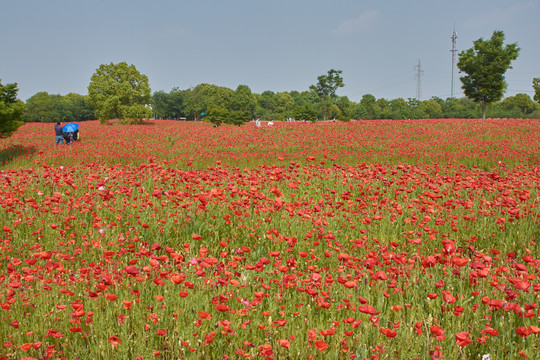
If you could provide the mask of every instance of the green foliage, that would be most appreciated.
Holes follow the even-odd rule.
[[[257,101],[255,97],[252,93],[249,87],[245,85],[239,85],[236,90],[232,96],[230,106],[230,110],[237,111],[247,112],[250,118],[254,110],[257,105]]]
[[[537,106],[534,101],[530,97],[530,96],[526,94],[521,93],[514,96],[505,98],[501,103],[502,109],[507,110],[512,110],[517,109],[521,113],[526,115],[530,114],[535,110]]]
[[[260,106],[264,109],[268,111],[273,112],[273,111],[275,107],[274,96],[274,92],[268,90],[261,93],[259,99],[258,99]]]
[[[345,117],[350,119],[354,114],[354,103],[349,100],[347,96],[340,96],[342,97],[337,96],[334,102],[336,106],[340,109],[341,113],[341,117]]]
[[[176,119],[180,117],[185,117],[186,115],[184,100],[190,90],[179,90],[178,88],[174,88],[168,93],[161,90],[156,92],[152,95],[152,109],[154,113],[156,118],[167,119]]]
[[[373,95],[369,94],[364,94],[360,102],[356,108],[354,114],[356,118],[363,119],[377,119],[379,111],[378,107],[376,103],[376,99]]]
[[[533,87],[535,91],[534,100],[538,102],[540,102],[540,78],[534,78],[533,81]]]
[[[53,122],[62,121],[62,119],[57,119],[57,104],[55,104],[55,99],[46,92],[38,92],[26,101],[26,107],[24,115],[24,121],[29,122]]]
[[[202,83],[187,92],[184,98],[185,112],[192,114],[193,118],[197,120],[202,112],[210,113],[210,109],[215,108],[219,108],[230,109],[231,100],[234,94],[234,91],[230,89],[211,84]]]
[[[404,99],[400,98],[396,98],[398,99],[394,99],[389,102],[389,106],[391,114],[390,118],[393,119],[406,119],[410,118],[410,110],[407,103]]]
[[[27,122],[74,122],[95,119],[93,110],[88,104],[85,96],[74,93],[71,93],[64,96],[49,94],[46,92],[39,92],[32,96],[27,101],[23,120]]]
[[[294,118],[298,121],[298,120],[302,120],[315,121],[317,118],[317,114],[308,104],[300,106],[295,106],[292,111],[292,114]]]
[[[285,92],[279,92],[274,95],[274,113],[281,115],[280,117],[284,118],[289,117],[294,106],[294,99],[289,93]]]
[[[232,110],[234,111],[230,111],[228,119],[227,118],[226,123],[239,126],[251,120],[251,113],[248,111],[243,110],[245,111],[240,110],[238,111]]]
[[[342,114],[342,112],[336,104],[332,104],[328,109],[328,115],[329,119],[337,119],[341,118]]]
[[[383,98],[381,98],[376,100],[376,104],[378,109],[378,118],[381,119],[387,119],[391,118],[391,110],[389,106],[389,101]]]
[[[92,120],[95,119],[94,111],[90,106],[87,101],[87,97],[79,94],[74,93],[70,93],[63,97],[63,101],[64,103],[67,116],[65,120],[73,122],[88,120]]]
[[[422,117],[433,118],[441,118],[442,116],[442,108],[438,101],[434,99],[429,99],[431,100],[426,100],[421,102],[419,106],[421,112],[427,115]]]
[[[502,31],[494,31],[490,40],[485,40],[481,38],[475,41],[473,48],[463,51],[459,55],[458,68],[467,75],[460,78],[463,84],[462,87],[466,96],[482,104],[482,118],[485,119],[485,108],[488,103],[501,100],[507,85],[505,79],[504,75],[507,70],[511,68],[511,62],[517,58],[520,50],[515,42],[514,43],[503,46],[505,36]]]
[[[210,122],[215,126],[219,126],[223,123],[227,122],[230,116],[230,112],[226,108],[220,107],[213,107],[215,108],[211,108],[207,111],[208,115],[205,119]]]
[[[162,90],[152,93],[152,109],[154,113],[156,118],[167,119],[171,118],[169,115],[169,98],[168,93]]]
[[[3,85],[0,80],[0,137],[9,137],[14,132],[23,124],[22,120],[24,109],[24,103],[17,99],[17,91],[18,93],[17,83],[14,83]]]
[[[449,118],[476,118],[482,115],[476,108],[476,104],[470,99],[465,97],[460,99],[454,98],[448,98],[442,106],[444,117]]]
[[[320,97],[323,102],[323,119],[326,120],[326,116],[328,99],[332,99],[335,97],[335,93],[337,89],[344,86],[343,79],[341,76],[342,72],[341,70],[330,69],[326,75],[322,75],[318,77],[318,81],[316,85],[311,85],[310,88],[315,94]]]
[[[125,61],[117,64],[112,63],[108,65],[102,64],[93,75],[90,83],[88,87],[88,102],[94,107],[96,116],[103,123],[112,118],[119,118],[121,122],[132,123],[140,123],[146,118],[150,118],[152,114],[152,110],[149,106],[151,98],[151,92],[147,76],[140,73],[134,65],[128,65]]]

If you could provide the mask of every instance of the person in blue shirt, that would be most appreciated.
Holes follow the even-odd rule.
[[[63,144],[64,137],[63,134],[63,128],[64,127],[60,126],[60,122],[57,122],[55,126],[54,125],[56,139],[55,141],[56,145],[61,144]]]

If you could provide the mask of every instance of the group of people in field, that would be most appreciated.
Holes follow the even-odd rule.
[[[69,145],[76,141],[80,140],[79,131],[78,129],[74,131],[66,132],[64,132],[63,127],[60,122],[57,122],[55,126],[54,125],[55,135],[55,141],[56,145],[65,143]]]
[[[260,118],[257,118],[255,122],[256,126],[260,128],[261,126],[261,122]],[[267,126],[271,127],[275,124],[274,123],[272,120],[267,123]]]
[[[286,122],[304,122],[305,124],[306,120],[299,119],[301,120],[295,120],[294,118],[288,117],[290,118],[287,118]],[[255,123],[256,127],[260,128],[262,124],[261,123],[261,119],[259,118],[258,117],[255,121]],[[272,127],[274,124],[273,120],[270,120],[267,124],[267,126]],[[335,122],[335,118],[334,121],[332,122]]]

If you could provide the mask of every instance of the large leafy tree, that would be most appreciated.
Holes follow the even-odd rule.
[[[540,78],[534,78],[533,81],[533,87],[535,91],[534,100],[538,102],[540,102]]]
[[[161,90],[153,93],[152,98],[152,109],[156,117],[160,118],[173,119],[177,119],[185,116],[185,109],[184,98],[190,90],[181,90],[175,86],[169,93],[167,93]]]
[[[292,110],[292,114],[296,121],[303,120],[308,120],[314,122],[317,118],[317,112],[311,108],[308,104],[303,104],[305,105],[296,105]]]
[[[3,85],[0,80],[0,137],[8,137],[14,132],[23,124],[22,119],[24,111],[24,103],[17,98],[17,91],[18,93],[17,83],[14,83]]]
[[[392,119],[405,119],[410,117],[410,110],[406,101],[402,98],[398,98],[389,101],[389,107],[392,115],[391,116]]]
[[[55,100],[57,99],[44,91],[35,94],[26,100],[26,107],[24,115],[24,121],[31,122],[51,122],[62,121],[63,119],[56,118],[57,108],[59,104]]]
[[[230,109],[231,100],[234,94],[234,91],[228,88],[210,84],[203,83],[198,85],[187,93],[184,99],[186,113],[191,113],[196,121],[203,112],[209,114],[210,109]]]
[[[499,101],[503,96],[507,85],[504,76],[507,70],[511,68],[511,62],[517,58],[520,50],[516,43],[508,44],[504,46],[504,33],[501,31],[494,31],[491,39],[487,40],[481,38],[475,41],[473,47],[459,53],[459,60],[457,65],[460,71],[468,74],[460,78],[463,84],[462,87],[466,96],[482,105],[482,119],[485,120],[485,115],[486,105],[495,101]]]
[[[364,94],[355,110],[355,117],[362,119],[377,119],[380,111],[376,102],[376,98],[371,94]]]
[[[514,96],[508,97],[501,102],[501,106],[503,110],[518,110],[521,114],[518,115],[528,115],[532,113],[536,108],[537,104],[531,99],[529,95],[523,93],[519,93]]]
[[[63,97],[64,109],[66,112],[66,120],[75,122],[79,121],[90,120],[95,119],[93,110],[87,102],[86,96],[81,95],[76,93],[69,93]]]
[[[257,101],[256,98],[249,87],[246,85],[239,85],[235,91],[231,98],[230,109],[234,111],[242,111],[247,112],[251,115],[257,105]]]
[[[148,81],[148,77],[140,73],[134,65],[129,65],[125,62],[121,62],[117,64],[111,63],[107,65],[103,64],[98,68],[91,78],[88,88],[88,102],[94,109],[95,114],[102,123],[112,118],[119,118],[121,122],[132,123],[140,123],[146,118],[150,118],[153,113],[150,106],[151,100],[151,90]]]
[[[342,72],[341,70],[330,69],[326,75],[322,75],[317,78],[318,81],[316,85],[311,85],[310,89],[318,95],[321,99],[323,103],[323,119],[326,120],[326,114],[327,110],[328,100],[334,97],[337,89],[344,86],[343,79],[341,76]]]
[[[274,114],[278,120],[284,120],[288,117],[291,116],[291,112],[295,104],[294,100],[290,94],[286,92],[279,92],[274,95],[273,103],[274,105]]]

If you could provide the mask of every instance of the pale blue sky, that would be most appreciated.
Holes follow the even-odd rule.
[[[422,98],[449,97],[451,89],[451,36],[454,24],[458,35],[457,50],[463,50],[472,46],[472,42],[480,37],[489,38],[494,30],[504,30],[507,42],[517,42],[522,49],[519,57],[507,73],[508,86],[507,97],[522,92],[532,95],[532,77],[540,77],[540,1],[522,0],[364,0],[287,0],[157,0],[153,1],[125,0],[0,0],[0,31],[2,38],[0,57],[0,79],[5,83],[18,82],[19,96],[23,101],[40,91],[64,95],[70,92],[86,94],[90,78],[100,64],[125,61],[149,77],[152,91],[190,88],[204,82],[235,89],[240,84],[248,85],[253,92],[305,90],[331,68],[342,70],[345,84],[337,93],[358,102],[366,92],[386,99],[415,97],[417,85],[414,68],[420,59],[423,72],[421,80]],[[456,69],[454,96],[462,96],[461,86]]]

